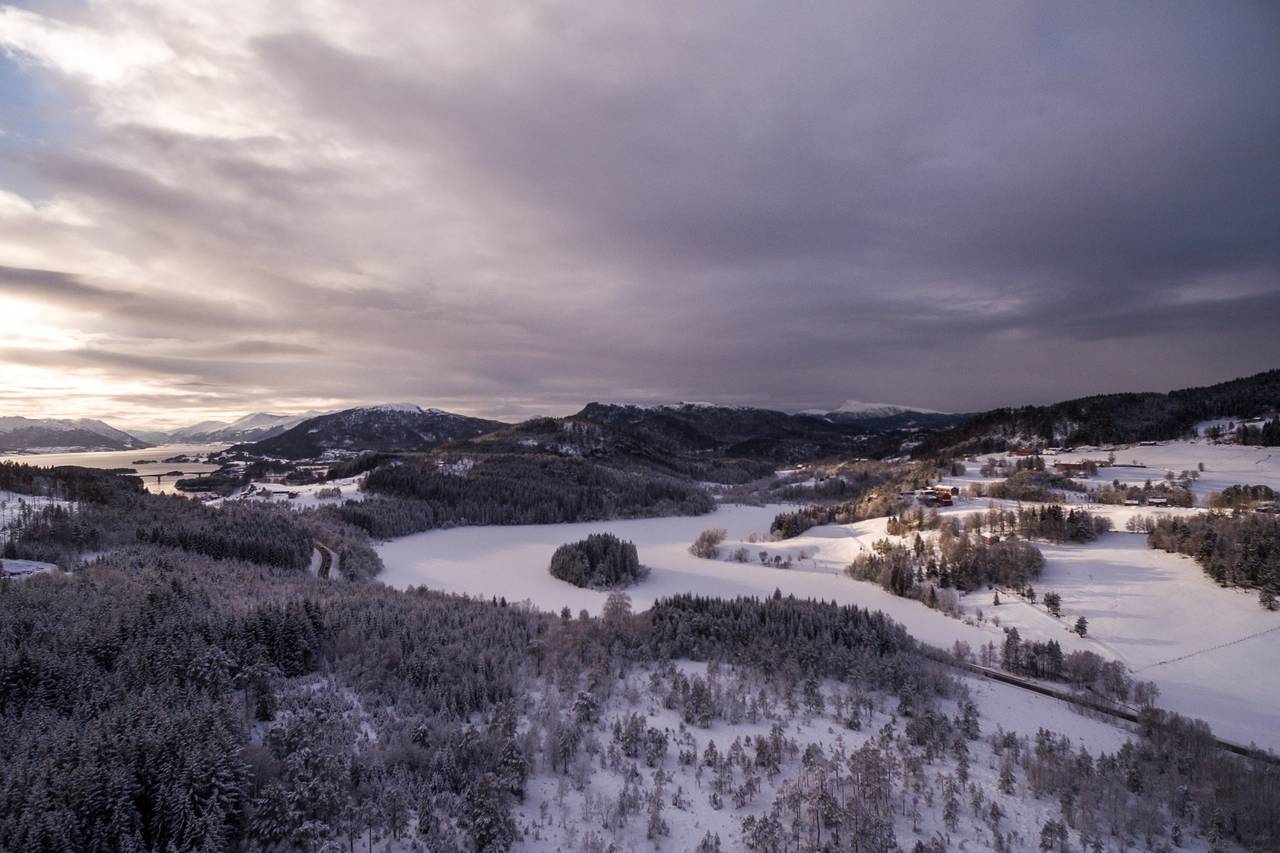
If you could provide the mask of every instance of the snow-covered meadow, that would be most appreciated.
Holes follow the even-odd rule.
[[[418,534],[381,544],[378,549],[387,569],[380,580],[396,588],[415,586],[531,604],[541,609],[600,612],[607,593],[577,588],[548,575],[551,553],[561,544],[606,531],[635,543],[651,576],[628,591],[636,610],[662,597],[682,593],[727,597],[768,595],[774,591],[882,610],[923,641],[946,649],[961,640],[975,650],[989,642],[1001,643],[1005,627],[1016,627],[1025,640],[1057,640],[1066,651],[1085,649],[1125,663],[1137,678],[1160,686],[1162,707],[1207,720],[1221,738],[1280,751],[1280,674],[1266,663],[1280,648],[1280,614],[1261,609],[1253,592],[1217,587],[1192,559],[1147,548],[1144,536],[1124,532],[1124,523],[1135,513],[1162,515],[1201,511],[1092,505],[1089,510],[1110,517],[1117,530],[1088,545],[1041,545],[1047,565],[1035,588],[1062,595],[1062,617],[1052,617],[1043,607],[1009,595],[995,608],[989,592],[975,592],[961,599],[966,618],[956,619],[842,574],[858,552],[886,536],[886,519],[818,527],[784,542],[767,542],[770,520],[784,508],[725,505],[709,516],[552,525],[469,527]],[[1198,496],[1241,482],[1280,485],[1280,460],[1259,449],[1197,442],[1174,442],[1117,451],[1117,461],[1132,456],[1158,472],[1206,467],[1196,488]],[[701,530],[719,526],[729,531],[721,555],[746,547],[747,563],[694,558],[687,548]],[[947,516],[984,510],[994,502],[970,498],[940,511]],[[790,569],[763,565],[758,553],[792,559]],[[1080,615],[1088,619],[1089,633],[1082,639],[1068,629]],[[964,476],[947,480],[959,485],[976,478],[973,468]],[[1099,456],[1080,452],[1064,458]]]
[[[1148,479],[1159,483],[1167,472],[1198,471],[1198,479],[1192,481],[1191,486],[1197,504],[1202,506],[1207,495],[1237,484],[1267,485],[1280,491],[1280,452],[1275,448],[1212,443],[1207,438],[1122,447],[1114,450],[1116,466],[1138,465],[1146,467],[1113,467],[1100,469],[1097,477],[1080,480],[1092,486],[1106,485],[1117,479],[1126,484],[1141,484]],[[1077,449],[1072,452],[1045,458],[1047,463],[1107,459],[1108,451]]]
[[[464,527],[418,534],[383,543],[377,549],[387,569],[378,579],[398,589],[416,586],[489,598],[495,596],[556,612],[566,605],[575,613],[583,609],[598,615],[608,595],[604,592],[578,588],[549,575],[550,556],[559,545],[585,538],[590,533],[609,532],[636,544],[641,562],[652,570],[648,578],[627,590],[635,609],[645,609],[658,599],[685,592],[720,597],[767,596],[777,589],[797,597],[829,600],[881,610],[906,625],[914,635],[925,642],[949,646],[958,638],[977,644],[990,638],[987,633],[905,599],[893,596],[876,585],[851,581],[839,573],[856,551],[883,535],[884,519],[856,525],[816,528],[804,536],[781,543],[747,543],[750,534],[767,537],[769,524],[782,506],[758,507],[730,505],[704,516],[540,525]],[[740,545],[751,550],[751,560],[745,563],[694,558],[687,549],[701,530],[713,527],[726,528],[729,538],[721,549],[727,553]],[[796,560],[790,569],[765,567],[755,555],[760,550],[797,556],[802,552],[816,556]]]

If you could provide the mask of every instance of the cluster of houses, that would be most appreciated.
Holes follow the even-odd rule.
[[[953,505],[960,492],[959,488],[955,486],[947,486],[939,484],[931,487],[916,490],[912,492],[904,493],[904,496],[912,497],[921,505],[926,507],[949,506]]]
[[[250,484],[242,494],[242,497],[253,497],[273,499],[279,498],[283,498],[292,500],[298,498],[298,492],[285,489],[269,489],[267,485],[255,484]]]
[[[1166,497],[1153,495],[1145,497],[1145,505],[1150,506],[1169,506],[1169,499]],[[1137,498],[1128,498],[1123,501],[1123,505],[1128,506],[1136,506],[1143,505],[1144,501]]]

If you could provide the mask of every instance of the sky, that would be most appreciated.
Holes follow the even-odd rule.
[[[117,425],[164,427],[258,411],[292,412],[394,400],[507,419],[572,412],[588,401],[698,400],[807,410],[858,398],[961,412],[1120,390],[1160,390],[1204,384],[1280,366],[1280,11],[1277,3],[1081,2],[641,3],[348,0],[224,0],[218,3],[49,0],[0,7],[0,415],[103,418]]]

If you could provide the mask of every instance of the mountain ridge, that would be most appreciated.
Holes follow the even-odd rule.
[[[1029,446],[1117,444],[1174,439],[1190,435],[1197,422],[1221,417],[1252,418],[1280,412],[1280,368],[1204,386],[1190,387],[1163,392],[1127,392],[1086,396],[1046,405],[997,408],[972,415],[955,427],[925,437],[912,453],[917,456],[953,453],[982,453]]]
[[[88,418],[72,419],[11,417],[0,417],[0,452],[65,452],[145,449],[154,445],[149,442],[97,419]]]
[[[437,409],[424,409],[408,402],[360,406],[307,418],[276,435],[261,440],[233,445],[230,451],[293,459],[347,456],[365,452],[412,452],[429,450],[449,441],[477,436],[507,426],[501,422],[469,417]]]

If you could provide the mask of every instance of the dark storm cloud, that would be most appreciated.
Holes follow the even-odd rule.
[[[358,27],[303,16],[233,33],[162,31],[166,44],[199,52],[228,38],[227,50],[187,57],[225,69],[219,80],[242,81],[181,123],[142,108],[97,129],[101,152],[69,147],[28,155],[28,174],[98,216],[100,239],[127,253],[201,270],[199,297],[173,282],[174,306],[142,315],[141,324],[209,312],[209,332],[244,345],[155,341],[132,367],[113,344],[109,361],[119,369],[189,376],[305,398],[407,399],[501,413],[572,409],[587,398],[697,398],[804,408],[862,396],[958,410],[1135,387],[1162,389],[1265,369],[1280,361],[1280,171],[1280,8],[1266,2],[1225,6],[1078,4],[653,5],[632,9],[568,2],[426,11],[389,2],[360,7]],[[79,266],[77,275],[48,274],[49,298],[65,304],[119,306],[121,298]],[[158,78],[137,100],[148,105],[170,78]],[[256,351],[269,366],[250,371],[244,357]],[[205,116],[223,116],[229,128],[203,128]]]
[[[912,13],[866,22],[858,11],[819,14],[784,26],[759,7],[727,29],[714,13],[681,32],[647,31],[631,42],[607,28],[564,39],[557,32],[507,65],[480,65],[460,79],[441,79],[376,56],[357,56],[309,35],[281,36],[261,43],[264,58],[313,110],[377,139],[442,151],[486,193],[495,187],[577,235],[570,245],[622,260],[639,281],[628,303],[662,296],[656,339],[682,353],[699,347],[685,339],[713,313],[723,317],[719,352],[697,353],[715,368],[681,390],[696,391],[714,371],[721,385],[737,385],[731,363],[752,362],[760,323],[788,334],[788,321],[829,342],[869,320],[856,338],[812,352],[793,343],[791,359],[844,357],[855,366],[873,366],[876,339],[914,339],[922,362],[933,362],[931,338],[945,333],[950,346],[982,345],[982,334],[1003,330],[1047,333],[1079,348],[1098,338],[1131,337],[1136,358],[1152,353],[1143,342],[1173,330],[1228,340],[1236,323],[1255,324],[1275,317],[1272,295],[1203,305],[1164,305],[1170,287],[1253,268],[1273,295],[1280,289],[1280,159],[1268,153],[1280,135],[1276,13],[1256,5],[1249,15],[1193,11],[1154,15],[1118,10],[1008,10],[1000,19],[938,10],[932,21]],[[1151,374],[1155,382],[1177,383],[1176,361]],[[732,283],[720,289],[700,275],[721,270]],[[1256,360],[1260,369],[1280,354],[1274,344]],[[904,298],[886,304],[880,294],[897,290]],[[816,384],[840,393],[830,375]],[[764,393],[783,390],[765,375]]]

